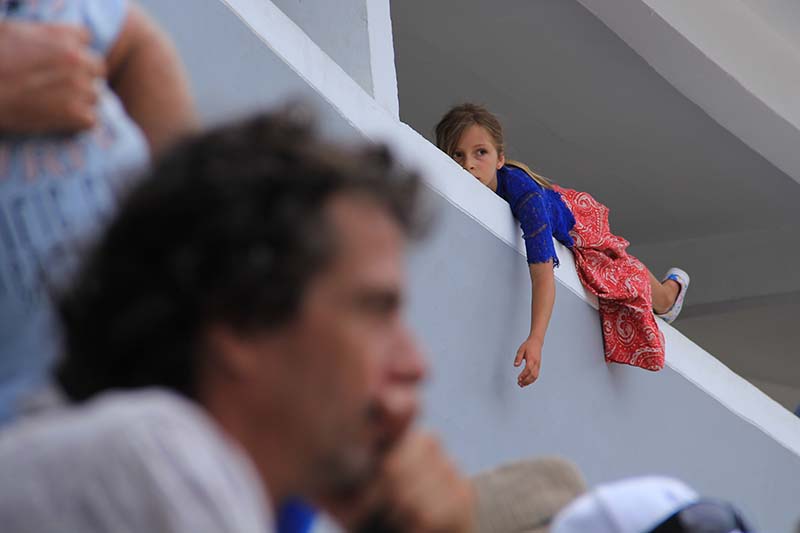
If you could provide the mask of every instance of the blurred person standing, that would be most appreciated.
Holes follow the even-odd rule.
[[[396,168],[385,148],[346,150],[321,142],[308,127],[283,115],[258,117],[185,140],[168,153],[128,197],[59,303],[67,349],[57,375],[68,397],[85,405],[29,420],[0,435],[0,519],[6,532],[41,531],[259,532],[274,529],[274,511],[287,502],[302,500],[329,511],[349,530],[467,533],[472,528],[473,492],[432,436],[413,428],[426,363],[404,318],[406,240],[414,234],[419,179]]]
[[[169,41],[137,6],[123,0],[0,0],[0,427],[40,400],[47,389],[48,373],[57,355],[58,337],[54,327],[47,285],[71,259],[75,244],[87,241],[114,209],[116,194],[124,179],[147,163],[150,151],[160,151],[182,133],[195,127],[195,117],[181,66]]]

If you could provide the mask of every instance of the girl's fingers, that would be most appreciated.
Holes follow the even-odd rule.
[[[524,347],[520,347],[517,352],[514,362],[514,366],[517,367],[521,364],[524,358],[524,356],[525,352]]]
[[[539,367],[531,365],[530,367],[526,367],[518,376],[518,384],[521,388],[529,385],[533,383],[538,379],[539,371]]]

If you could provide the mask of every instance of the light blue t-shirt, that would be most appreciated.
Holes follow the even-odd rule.
[[[98,108],[98,126],[91,130],[69,135],[23,136],[0,133],[0,425],[14,419],[21,402],[47,384],[50,369],[59,352],[59,344],[48,284],[59,279],[59,274],[71,268],[102,224],[114,210],[116,197],[125,180],[148,163],[148,147],[140,130],[127,115],[115,94],[103,83]],[[0,10],[7,19],[67,23],[85,26],[93,35],[92,48],[105,57],[118,37],[127,13],[126,0],[22,0],[11,3],[0,0]]]

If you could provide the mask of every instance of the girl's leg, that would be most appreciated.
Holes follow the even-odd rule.
[[[649,274],[652,291],[653,310],[658,314],[662,314],[668,311],[674,303],[680,291],[680,285],[672,279],[666,280],[663,284],[650,272]]]

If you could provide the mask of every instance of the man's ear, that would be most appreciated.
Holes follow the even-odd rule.
[[[256,373],[258,365],[263,362],[265,357],[269,357],[269,340],[259,335],[249,335],[240,333],[227,325],[218,324],[210,327],[206,337],[208,349],[209,366],[217,372],[222,372],[230,378],[236,381],[243,381]]]
[[[502,168],[505,164],[505,157],[504,153],[500,153],[498,157],[498,161],[496,169],[498,170]]]

